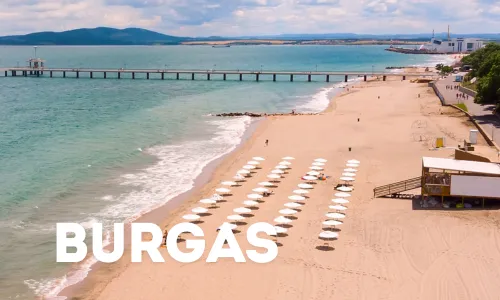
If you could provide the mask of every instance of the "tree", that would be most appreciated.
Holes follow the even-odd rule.
[[[435,68],[437,71],[441,71],[444,65],[440,63],[441,64],[437,64]]]
[[[440,70],[440,74],[442,75],[446,75],[453,72],[453,67],[449,66],[442,66]]]
[[[478,82],[477,94],[475,100],[476,102],[481,103],[495,103],[498,101],[500,86],[500,63],[492,66],[491,70],[485,77],[481,77]]]

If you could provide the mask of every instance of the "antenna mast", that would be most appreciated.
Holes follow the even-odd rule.
[[[450,27],[448,24],[448,42],[450,39]]]

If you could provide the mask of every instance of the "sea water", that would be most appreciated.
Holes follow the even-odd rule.
[[[84,279],[94,262],[92,259],[76,266],[55,263],[55,228],[57,222],[77,222],[89,229],[95,221],[109,225],[116,222],[131,221],[193,187],[194,181],[208,163],[235,149],[253,120],[249,118],[217,118],[209,115],[221,112],[288,112],[295,108],[298,112],[318,112],[326,108],[341,78],[331,78],[338,82],[326,83],[324,77],[313,77],[313,82],[308,83],[306,78],[295,77],[292,84],[287,76],[278,76],[278,83],[265,78],[258,82],[248,75],[240,83],[235,75],[224,82],[214,74],[210,82],[200,75],[195,82],[181,76],[184,80],[161,80],[152,73],[150,81],[137,73],[136,80],[124,79],[131,74],[124,74],[121,80],[81,78],[48,78],[0,77],[0,299],[32,299],[38,296],[55,297],[61,289]],[[223,48],[196,46],[104,47],[47,47],[37,48],[37,56],[46,59],[46,67],[92,68],[215,69],[321,71],[383,71],[386,66],[433,65],[446,59],[442,56],[413,56],[384,51],[385,46],[246,46]],[[24,66],[27,59],[33,56],[33,47],[0,47],[0,67]]]

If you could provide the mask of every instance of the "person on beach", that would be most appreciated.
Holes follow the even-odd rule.
[[[166,247],[166,241],[168,233],[168,231],[166,228],[164,231],[162,242],[160,247]]]
[[[265,144],[265,146],[268,146],[268,141],[269,143],[268,139],[266,139]]]

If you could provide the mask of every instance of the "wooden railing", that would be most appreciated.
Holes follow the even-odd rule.
[[[421,177],[418,177],[410,179],[390,184],[374,188],[374,197],[381,197],[395,194],[414,189],[422,187],[421,186]]]

